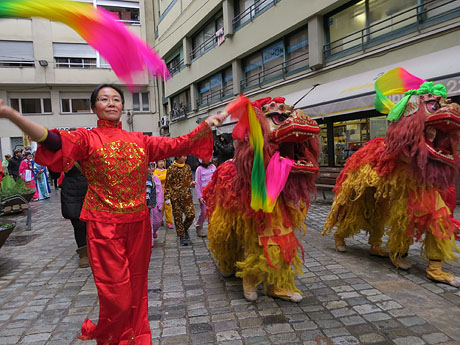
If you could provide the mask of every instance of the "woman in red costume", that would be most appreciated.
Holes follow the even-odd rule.
[[[30,121],[0,100],[0,117],[8,119],[20,128],[34,140],[40,143],[36,156],[36,161],[54,171],[69,171],[76,161],[80,161],[83,173],[88,181],[89,185],[80,218],[87,223],[87,243],[90,262],[98,292],[100,307],[98,325],[87,319],[83,324],[80,340],[96,339],[98,345],[151,345],[151,335],[148,319],[147,277],[151,248],[151,231],[146,203],[145,188],[149,162],[172,156],[192,154],[206,160],[211,159],[213,146],[211,124],[220,124],[225,118],[224,114],[212,115],[190,133],[176,138],[146,136],[141,133],[122,131],[120,119],[124,103],[123,93],[116,86],[104,84],[96,88],[91,95],[91,108],[98,118],[97,128],[90,130],[80,128],[72,132],[47,129]]]

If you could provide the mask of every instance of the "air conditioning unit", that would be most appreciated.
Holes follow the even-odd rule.
[[[168,116],[162,116],[160,120],[160,123],[161,127],[165,127],[169,126],[169,120]]]

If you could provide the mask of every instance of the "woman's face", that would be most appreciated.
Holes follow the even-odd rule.
[[[25,159],[30,160],[32,159],[32,155],[30,154],[29,154],[25,156]]]
[[[121,95],[115,90],[109,87],[106,87],[101,89],[98,93],[95,105],[93,109],[97,116],[101,120],[106,120],[115,122],[119,121],[121,116],[123,107]]]
[[[165,165],[165,163],[162,159],[161,161],[158,161],[157,164],[158,168],[163,169]]]

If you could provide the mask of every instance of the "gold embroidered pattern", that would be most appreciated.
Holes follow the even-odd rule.
[[[209,125],[207,123],[192,137],[191,137],[189,141],[192,142],[199,140],[208,138],[212,138],[212,132],[210,129]]]
[[[148,164],[145,150],[134,143],[129,143],[121,141],[114,141],[116,142],[105,143],[102,148],[97,149],[89,158],[85,163],[83,167],[83,172],[89,183],[89,189],[83,206],[85,209],[111,213],[133,213],[145,210],[145,181],[147,177],[147,170]]]

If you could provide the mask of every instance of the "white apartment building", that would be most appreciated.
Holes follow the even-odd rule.
[[[31,19],[0,19],[0,98],[4,99],[7,103],[38,123],[50,128],[62,128],[95,127],[97,119],[90,109],[89,99],[92,89],[102,83],[113,83],[121,86],[120,81],[100,55],[70,28],[60,23],[40,18]],[[131,95],[126,88],[121,87],[125,92],[125,108],[123,118],[123,128],[158,135],[158,108],[155,83],[145,75],[138,83],[136,93]],[[125,23],[143,39],[147,39],[146,19],[153,11],[150,7],[147,11],[143,1],[131,0],[85,0],[95,6],[104,8],[118,15],[120,21]],[[16,146],[22,146],[22,132],[6,120],[0,119],[1,155],[9,154]]]
[[[223,109],[234,96],[244,92],[252,100],[268,96],[285,96],[288,103],[304,110],[320,123],[323,149],[320,162],[322,166],[343,166],[345,159],[371,138],[384,135],[387,124],[385,118],[373,109],[375,79],[391,68],[399,66],[422,78],[444,83],[450,95],[457,101],[460,94],[460,65],[458,58],[460,54],[460,1],[455,0],[237,0],[154,0],[153,28],[155,48],[165,60],[173,76],[163,85],[162,111],[164,124],[170,121],[169,128],[172,137],[189,131],[207,116]],[[229,133],[234,125],[229,123],[220,129]]]

